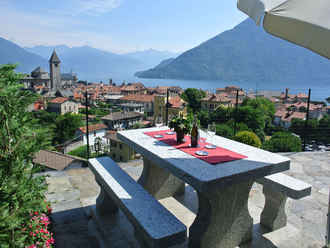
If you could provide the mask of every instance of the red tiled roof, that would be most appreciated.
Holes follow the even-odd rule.
[[[44,150],[40,150],[37,154],[36,152],[35,158],[33,160],[34,163],[40,164],[49,168],[51,168],[59,171],[63,170],[67,167],[73,162],[78,160],[83,161],[79,159],[79,158],[64,154],[59,153],[57,152]]]
[[[179,108],[183,107],[184,101],[179,97],[181,96],[173,96],[175,97],[170,97],[169,100],[170,105],[171,103],[171,108]]]
[[[89,132],[91,132],[99,130],[106,129],[107,127],[106,125],[102,124],[96,124],[94,125],[89,125]],[[79,130],[84,133],[88,132],[87,131],[87,129],[85,125],[84,127],[80,127]]]
[[[122,101],[128,101],[145,102],[153,102],[154,100],[154,95],[148,95],[142,94],[144,95],[128,95],[121,98],[119,99]]]
[[[230,100],[229,98],[228,100],[227,93],[222,93],[220,94],[213,94],[206,97],[201,100],[203,101],[207,101],[218,102],[222,103],[223,102],[229,102]]]
[[[125,85],[121,87],[121,90],[124,91],[133,91],[146,89],[144,85],[141,83],[133,83],[131,84]]]
[[[59,104],[63,103],[68,100],[68,98],[62,97],[58,97],[50,101],[50,103],[55,103]]]
[[[291,122],[293,118],[294,119],[299,119],[304,120],[306,117],[306,113],[300,112],[294,112],[288,115],[288,113],[286,116],[282,116],[282,120],[287,122]]]

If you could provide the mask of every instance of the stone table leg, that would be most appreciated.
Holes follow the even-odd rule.
[[[249,193],[252,187],[253,181],[237,184],[210,192],[198,192],[199,204],[199,208],[198,213],[194,222],[189,229],[189,248],[233,248],[252,239],[253,220],[250,215],[248,209],[248,201]]]
[[[99,195],[97,199],[96,200],[96,211],[99,216],[103,216],[115,213],[118,211],[118,208],[113,201],[108,195],[105,191],[100,183],[96,180],[96,181],[100,186],[101,190]]]
[[[287,196],[281,192],[275,191],[270,188],[271,187],[263,186],[263,192],[265,196],[265,205],[263,210],[261,214],[260,223],[262,225],[273,231],[283,227],[286,226],[287,222],[287,217],[285,211],[285,205],[287,200]]]
[[[161,199],[179,194],[184,194],[185,190],[185,183],[176,177],[166,170],[154,164],[148,159],[144,158],[144,165],[142,174],[138,182],[152,195],[157,199]]]

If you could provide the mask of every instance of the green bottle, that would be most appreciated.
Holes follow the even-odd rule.
[[[198,127],[196,119],[194,119],[193,128],[192,126],[191,135],[191,147],[197,147],[198,145],[199,135],[198,131]]]

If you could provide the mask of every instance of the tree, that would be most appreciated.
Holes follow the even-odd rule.
[[[319,122],[318,129],[318,134],[317,132],[318,138],[316,139],[326,144],[330,144],[330,117],[329,115],[325,115]]]
[[[330,105],[330,97],[327,97],[326,100]]]
[[[265,123],[265,127],[269,126],[272,122],[276,111],[274,103],[273,103],[269,100],[266,98],[262,97],[258,97],[254,99],[252,99],[248,98],[243,101],[242,106],[250,106],[260,111],[264,117]]]
[[[44,194],[46,187],[43,177],[33,177],[34,167],[32,162],[35,153],[44,148],[48,148],[49,142],[46,131],[38,126],[32,118],[32,115],[26,111],[28,106],[36,100],[36,96],[29,91],[23,89],[23,85],[18,83],[23,76],[14,72],[15,65],[5,65],[0,67],[0,168],[0,247],[27,247],[28,234],[22,231],[22,226],[29,221],[29,214],[33,211],[41,211],[45,209]]]
[[[188,103],[188,107],[191,112],[196,113],[201,110],[201,99],[205,97],[206,95],[206,94],[203,90],[199,90],[194,88],[188,88],[182,93],[181,98]]]
[[[55,133],[54,142],[58,144],[64,143],[64,142],[73,138],[77,129],[83,125],[83,123],[80,116],[75,114],[67,113],[66,114],[58,116],[58,117],[55,122]]]
[[[227,138],[231,139],[234,135],[234,129],[230,126],[226,124],[217,124],[216,127],[216,135],[217,135]]]
[[[269,151],[274,152],[300,152],[301,150],[301,142],[300,138],[288,132],[277,132],[272,136],[270,140],[266,141],[263,146],[263,148]]]
[[[238,133],[234,136],[234,138],[235,140],[240,142],[243,143],[256,147],[261,147],[261,142],[257,135],[255,133],[248,131],[242,131]]]
[[[266,116],[265,116],[263,111],[259,108],[255,108],[252,106],[243,106],[238,108],[237,113],[235,110],[234,115],[236,122],[240,122],[244,123],[254,132],[259,129],[262,130],[265,128],[265,120]]]
[[[236,111],[232,108],[227,107],[219,106],[216,110],[210,113],[210,120],[211,122],[220,123],[225,123],[231,119],[233,111]]]

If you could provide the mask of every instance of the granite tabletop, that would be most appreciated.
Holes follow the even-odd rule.
[[[169,130],[167,126],[150,128],[119,131],[118,138],[133,148],[137,152],[158,166],[166,169],[179,178],[192,186],[197,190],[202,191],[212,190],[214,188],[225,187],[234,184],[250,180],[254,180],[258,178],[287,170],[290,168],[290,159],[286,157],[231,140],[217,135],[209,136],[200,129],[200,136],[206,138],[208,142],[218,146],[246,156],[248,158],[213,165],[203,161],[145,134],[145,132],[150,132],[160,130]]]

